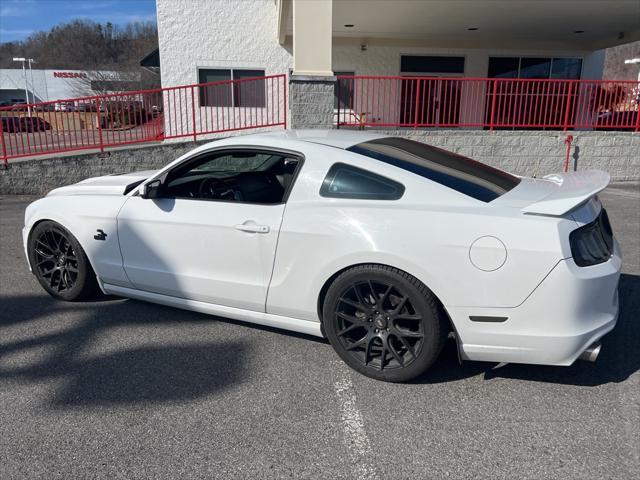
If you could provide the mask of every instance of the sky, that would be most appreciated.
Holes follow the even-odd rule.
[[[92,20],[101,23],[125,24],[131,21],[156,21],[155,0],[0,0],[0,43],[25,39],[32,33],[43,30],[47,31],[57,24],[79,18]]]

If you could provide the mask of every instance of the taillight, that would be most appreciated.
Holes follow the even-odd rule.
[[[574,261],[579,266],[583,267],[597,264],[605,262],[611,257],[613,250],[613,236],[612,231],[606,211],[603,208],[598,218],[592,222],[577,229],[571,232],[569,237],[571,249]]]

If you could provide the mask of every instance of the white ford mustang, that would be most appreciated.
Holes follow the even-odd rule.
[[[542,179],[520,178],[452,153],[410,140],[358,132],[320,131],[250,135],[218,140],[195,149],[158,171],[99,177],[57,189],[27,207],[23,237],[30,268],[46,291],[63,300],[77,300],[100,289],[104,292],[325,337],[349,366],[368,376],[388,381],[405,381],[423,373],[435,361],[448,334],[455,335],[461,359],[570,366],[578,357],[594,360],[600,349],[600,338],[615,327],[618,310],[617,287],[622,258],[606,214],[596,194],[607,186],[610,176],[598,171],[549,176]]]

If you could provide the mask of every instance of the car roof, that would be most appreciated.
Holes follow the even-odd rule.
[[[346,149],[357,144],[380,138],[384,138],[390,136],[383,134],[366,132],[349,130],[342,130],[309,129],[305,130],[291,130],[261,133],[232,137],[244,142],[253,138],[269,140],[283,140],[300,141],[324,145],[344,149]]]

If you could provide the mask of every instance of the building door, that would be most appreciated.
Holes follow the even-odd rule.
[[[421,56],[415,55],[402,55],[401,60],[401,86],[400,123],[407,126],[457,126],[459,122],[461,97],[460,93],[461,84],[457,77],[463,77],[464,71],[464,57]]]

